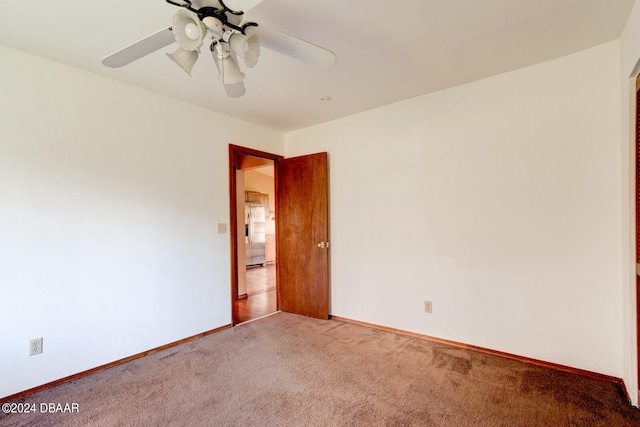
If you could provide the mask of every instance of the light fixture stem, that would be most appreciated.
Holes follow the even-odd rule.
[[[225,61],[223,60],[224,56],[224,52],[223,48],[222,43],[217,43],[216,46],[217,51],[216,53],[218,57],[220,65],[220,71],[222,82],[226,81],[225,80],[225,69],[224,65]]]

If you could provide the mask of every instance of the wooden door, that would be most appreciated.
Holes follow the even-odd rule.
[[[328,157],[326,152],[287,159],[277,161],[276,206],[277,241],[278,301],[280,310],[321,319],[328,319],[329,309],[328,204]]]

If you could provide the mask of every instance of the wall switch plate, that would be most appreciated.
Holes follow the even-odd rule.
[[[432,313],[432,302],[430,301],[425,301],[424,304],[424,311],[427,313]]]
[[[43,339],[42,337],[30,340],[29,349],[29,354],[30,356],[40,354],[43,352]]]
[[[218,234],[226,234],[227,232],[227,224],[225,223],[218,223],[217,226]]]

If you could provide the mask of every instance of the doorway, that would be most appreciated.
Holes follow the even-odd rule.
[[[329,316],[329,253],[328,204],[328,153],[324,152],[289,158],[229,144],[230,177],[231,271],[232,322],[233,326],[246,320],[239,311],[243,308],[248,308],[244,300],[243,290],[247,285],[240,280],[246,279],[246,254],[244,244],[249,227],[243,217],[245,210],[245,170],[271,165],[273,169],[275,216],[275,291],[272,295],[275,300],[262,315],[279,310],[327,320]]]
[[[230,164],[231,228],[232,257],[231,268],[233,325],[238,324],[278,311],[277,296],[275,218],[276,194],[275,189],[276,174],[275,161],[283,157],[251,149],[230,145]]]
[[[276,312],[276,287],[275,195],[274,161],[240,154],[240,166],[237,172],[238,213],[244,212],[242,217],[238,214],[238,225],[241,230],[244,225],[244,234],[238,239],[238,298],[234,307],[237,312],[238,324]],[[239,185],[244,184],[244,196]],[[244,200],[244,210],[240,209],[242,204],[240,199]]]

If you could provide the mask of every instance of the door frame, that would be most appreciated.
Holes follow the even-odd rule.
[[[635,218],[635,252],[634,259],[636,262],[635,267],[635,280],[636,296],[635,300],[636,312],[636,343],[637,355],[636,359],[637,377],[638,383],[640,383],[640,76],[637,76],[635,82],[634,113],[635,126],[634,143],[634,156],[635,198],[634,202]],[[638,395],[640,397],[640,386],[639,388]]]
[[[277,189],[278,179],[278,161],[284,159],[284,156],[274,154],[254,149],[229,144],[229,180],[230,202],[230,225],[228,228],[230,232],[230,240],[231,254],[230,258],[231,280],[231,298],[232,324],[235,326],[238,322],[237,314],[234,308],[235,303],[238,299],[238,239],[237,224],[238,220],[237,203],[237,190],[236,173],[239,163],[239,156],[246,155],[274,161],[274,185]],[[276,229],[276,248],[277,244],[278,234]],[[276,210],[277,212],[277,197],[275,201]],[[276,278],[278,265],[276,261]],[[278,301],[276,301],[276,308],[278,308]]]

